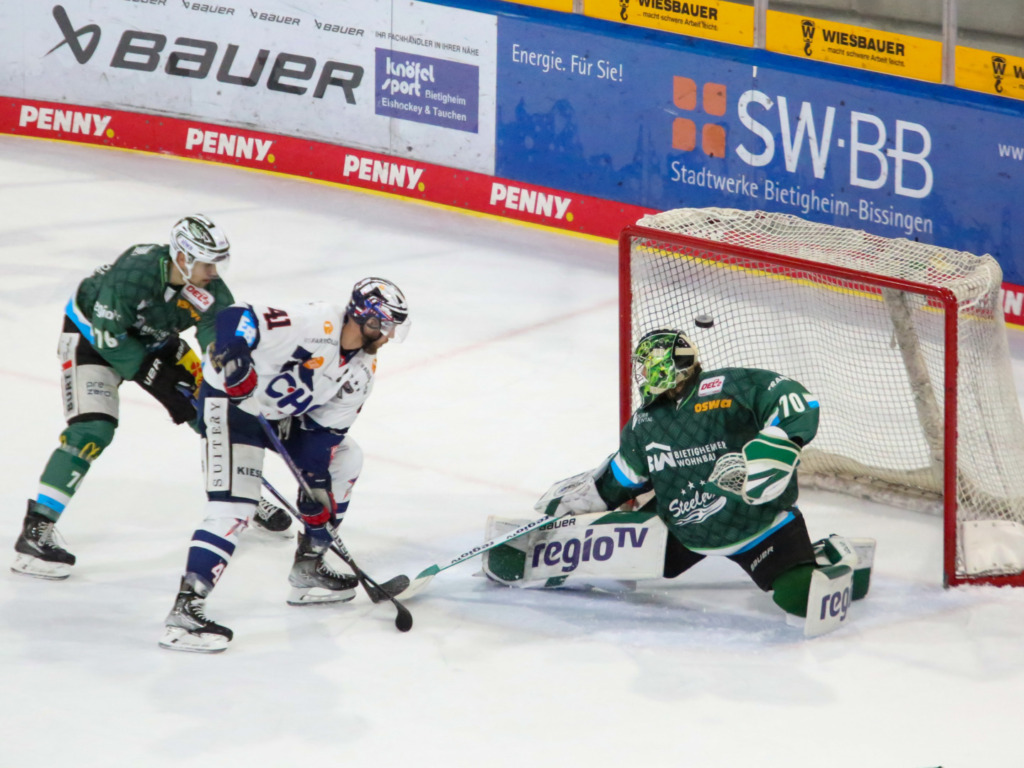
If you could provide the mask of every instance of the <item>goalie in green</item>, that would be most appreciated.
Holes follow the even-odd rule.
[[[845,621],[850,601],[867,594],[875,541],[850,540],[834,535],[812,545],[798,502],[796,472],[802,449],[817,435],[820,403],[802,384],[772,371],[733,367],[703,372],[696,346],[679,330],[655,330],[642,337],[633,353],[634,378],[643,402],[621,431],[619,449],[596,469],[557,483],[537,502],[536,509],[563,520],[486,555],[484,571],[492,580],[525,586],[559,586],[570,579],[597,582],[604,578],[676,577],[708,556],[725,556],[738,566],[787,613],[807,618],[806,634],[827,632]],[[653,493],[636,513],[612,512],[622,505]]]

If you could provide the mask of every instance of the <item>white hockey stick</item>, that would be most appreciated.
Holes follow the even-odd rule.
[[[465,552],[449,560],[442,564],[436,563],[423,570],[412,580],[407,588],[395,596],[404,599],[413,596],[423,589],[438,573],[484,552],[499,546],[553,522],[566,515],[546,516],[524,525],[500,537],[492,539]]]

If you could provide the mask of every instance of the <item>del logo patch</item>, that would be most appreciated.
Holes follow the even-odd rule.
[[[698,396],[702,397],[716,394],[721,392],[724,384],[724,376],[717,376],[701,382],[698,392]]]
[[[186,284],[182,290],[182,295],[194,306],[201,312],[204,312],[212,306],[215,300],[212,294],[202,289],[190,284]]]

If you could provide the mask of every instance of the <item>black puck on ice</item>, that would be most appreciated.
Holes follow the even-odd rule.
[[[711,316],[704,314],[698,316],[694,319],[695,325],[700,328],[709,328],[714,326],[714,320]]]

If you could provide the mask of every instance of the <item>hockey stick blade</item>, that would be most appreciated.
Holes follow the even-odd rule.
[[[423,570],[412,580],[407,588],[396,595],[405,599],[413,596],[423,590],[438,573],[484,552],[506,543],[553,522],[563,516],[546,516],[517,528],[505,535],[492,539],[465,552],[449,560],[443,564],[436,563]]]
[[[361,585],[372,598],[374,587],[387,597],[397,610],[395,625],[400,632],[408,632],[412,627],[413,622],[411,612],[394,597],[371,578],[355,563],[335,528],[326,526],[333,542],[332,550],[350,567]],[[260,413],[256,416],[268,439],[284,462],[305,495],[313,499],[314,495],[302,474],[275,431],[264,415]],[[294,515],[299,514],[287,503],[288,510]],[[284,503],[283,497],[273,490],[275,496]],[[264,479],[264,484],[270,487]]]
[[[366,590],[370,600],[374,603],[384,602],[400,594],[409,587],[410,583],[408,576],[403,575],[399,575],[385,582],[378,587],[371,586]]]

